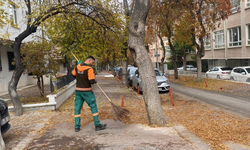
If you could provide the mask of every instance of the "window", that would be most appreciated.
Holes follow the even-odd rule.
[[[232,13],[234,13],[238,11],[239,9],[240,11],[240,0],[230,0],[230,1],[232,8],[231,9]]]
[[[14,52],[7,52],[8,60],[9,68],[10,72],[11,70],[15,70],[15,66],[11,63],[14,61]]]
[[[204,39],[204,45],[205,49],[211,49],[211,45],[210,34],[207,34],[205,38]]]
[[[246,0],[246,7],[250,7],[250,0]]]
[[[225,44],[224,35],[224,30],[220,30],[222,31],[218,31],[214,33],[215,35],[215,48],[224,48]]]
[[[14,25],[18,24],[17,23],[17,17],[16,8],[14,4],[10,4],[12,5],[9,5],[9,9],[10,13],[9,12],[10,18],[10,20],[13,22],[10,22]]]
[[[241,27],[234,27],[236,28],[232,28],[228,30],[229,32],[229,47],[241,46]]]
[[[247,45],[250,45],[250,24],[248,24],[247,27]],[[249,0],[249,1],[250,1],[250,0]]]

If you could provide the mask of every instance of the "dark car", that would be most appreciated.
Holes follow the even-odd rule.
[[[1,133],[3,134],[7,132],[10,128],[10,123],[9,125],[10,117],[8,110],[8,105],[4,100],[0,98],[0,105],[1,121]]]

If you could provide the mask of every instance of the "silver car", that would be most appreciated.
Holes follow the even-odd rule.
[[[231,67],[225,66],[217,66],[209,70],[205,73],[206,78],[221,79],[230,79],[230,73],[232,69]]]
[[[168,79],[157,69],[156,68],[154,69],[156,76],[157,84],[159,92],[160,91],[169,91],[170,86],[169,83]],[[133,75],[131,79],[132,81],[132,85],[134,85],[135,89],[138,89],[139,86],[139,92],[142,93],[143,89],[139,73],[138,68]]]
[[[244,66],[240,67],[234,67],[230,74],[230,79],[233,80],[243,82],[250,82],[250,66]]]
[[[186,65],[186,70],[189,71],[193,71],[197,72],[197,68],[196,68],[192,65]],[[183,71],[183,67],[180,67],[176,69],[180,72],[181,71]]]

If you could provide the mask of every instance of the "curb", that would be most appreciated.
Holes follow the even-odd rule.
[[[210,145],[206,143],[195,135],[193,134],[182,125],[176,125],[178,126],[173,126],[173,128],[177,131],[180,136],[191,144],[198,149],[203,150],[211,150],[213,149],[209,146]]]

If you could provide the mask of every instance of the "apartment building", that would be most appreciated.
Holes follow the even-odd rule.
[[[224,21],[222,21],[220,26],[214,31],[207,35],[205,39],[206,43],[205,48],[206,48],[205,52],[205,56],[202,58],[203,62],[203,68],[205,65],[209,69],[215,66],[228,66],[232,67],[239,66],[250,66],[250,0],[241,1],[237,0],[230,0],[232,5],[232,14]]]

